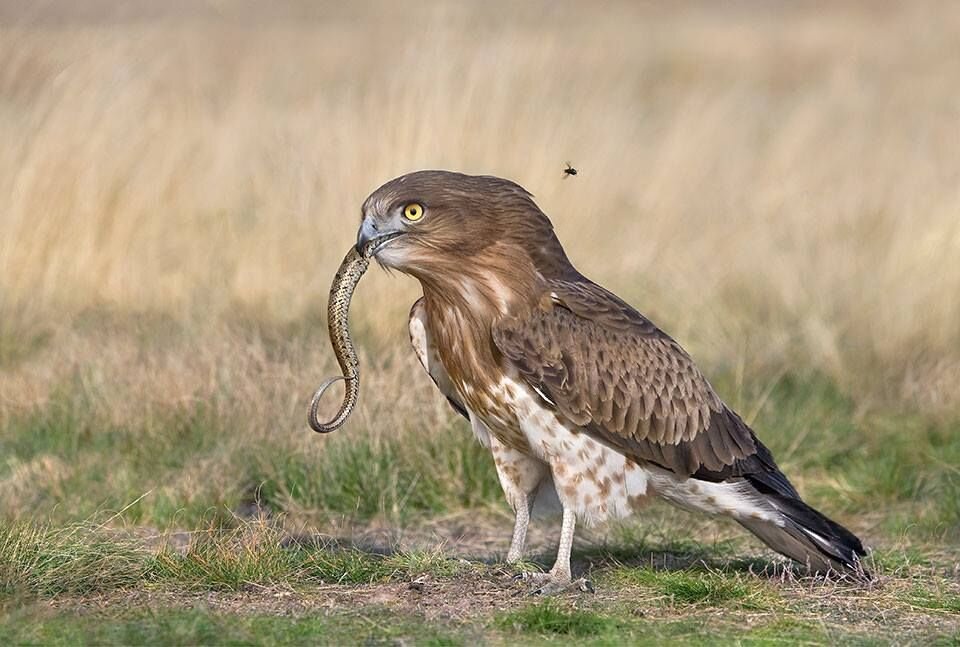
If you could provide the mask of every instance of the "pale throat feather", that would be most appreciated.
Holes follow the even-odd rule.
[[[440,280],[422,280],[427,317],[442,363],[446,368],[452,382],[471,411],[479,415],[503,419],[512,417],[512,413],[505,410],[497,388],[508,371],[492,339],[491,328],[494,322],[509,312],[525,307],[527,301],[494,272],[485,269],[479,273],[467,272],[445,276]]]

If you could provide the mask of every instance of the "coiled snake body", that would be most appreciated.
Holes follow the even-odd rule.
[[[355,288],[368,267],[375,245],[369,243],[361,251],[352,246],[344,258],[336,274],[330,289],[328,305],[328,329],[330,338],[342,375],[331,377],[322,383],[313,396],[310,406],[308,420],[309,426],[317,433],[328,433],[334,431],[343,425],[357,404],[360,386],[359,363],[354,345],[349,332],[349,308]],[[337,414],[326,423],[318,419],[318,408],[322,396],[331,385],[342,379],[345,383],[344,399]]]

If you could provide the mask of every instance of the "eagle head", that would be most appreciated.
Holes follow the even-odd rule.
[[[513,282],[525,275],[545,275],[558,265],[569,264],[547,216],[538,208],[529,192],[514,182],[491,176],[473,176],[441,170],[426,170],[403,175],[379,187],[364,201],[357,243],[358,249],[375,240],[372,253],[381,265],[412,275],[424,282],[437,283],[445,278],[459,280],[482,267],[484,272],[498,271],[510,273]]]

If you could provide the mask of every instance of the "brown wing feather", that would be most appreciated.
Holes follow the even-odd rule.
[[[566,418],[628,455],[656,463],[679,474],[726,473],[756,453],[759,442],[739,417],[726,407],[680,345],[619,298],[599,286],[586,281],[566,282],[555,281],[550,283],[550,297],[541,302],[549,304],[522,318],[505,318],[494,325],[493,338],[500,351],[518,369],[525,380],[548,397]]]

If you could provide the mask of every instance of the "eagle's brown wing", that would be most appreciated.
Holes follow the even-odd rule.
[[[766,450],[736,413],[727,408],[681,346],[626,303],[598,285],[585,281],[552,282],[541,303],[529,316],[502,319],[493,326],[494,343],[530,385],[540,392],[560,414],[626,455],[651,462],[684,476],[695,475],[713,480],[776,468]]]

